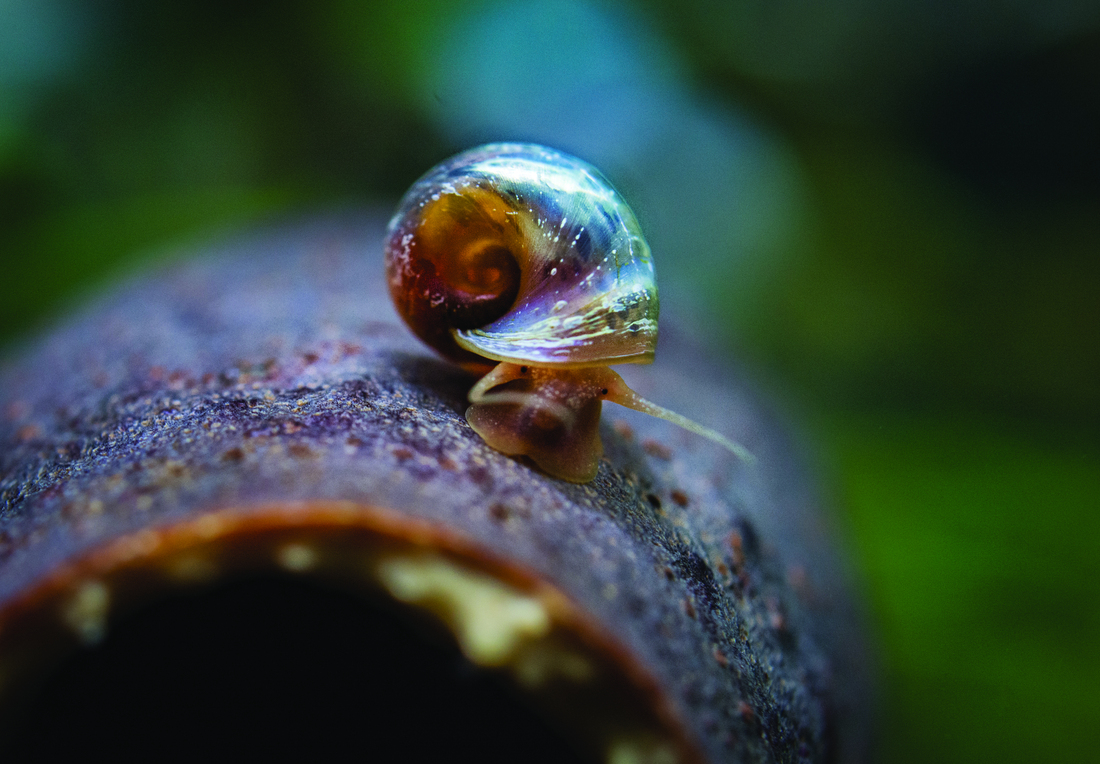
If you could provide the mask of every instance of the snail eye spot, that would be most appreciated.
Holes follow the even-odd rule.
[[[606,396],[609,392],[608,388],[603,388],[600,394],[604,396]]]
[[[526,366],[521,366],[520,369],[520,373],[523,374],[527,374],[528,372],[528,367]]]

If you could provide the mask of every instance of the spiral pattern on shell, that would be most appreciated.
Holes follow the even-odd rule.
[[[501,143],[471,149],[433,168],[409,189],[388,227],[385,248],[387,278],[395,306],[414,333],[445,356],[475,369],[500,361],[557,367],[581,367],[652,362],[656,344],[658,302],[652,258],[634,213],[597,169],[577,158],[533,144]]]

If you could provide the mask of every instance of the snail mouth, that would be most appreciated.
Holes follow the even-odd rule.
[[[450,531],[373,506],[314,503],[218,512],[165,529],[127,536],[73,564],[0,614],[0,718],[10,760],[49,759],[101,750],[141,752],[142,758],[172,742],[174,756],[220,750],[297,752],[313,758],[343,751],[399,751],[401,761],[440,760],[475,751],[479,761],[591,762],[692,760],[694,753],[664,717],[647,677],[559,591],[529,572],[495,560]]]

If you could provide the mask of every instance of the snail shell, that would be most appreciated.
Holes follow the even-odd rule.
[[[448,357],[472,366],[485,366],[485,359],[562,367],[602,366],[614,363],[647,363],[653,360],[657,336],[658,301],[652,257],[634,214],[598,169],[576,158],[534,144],[492,144],[465,152],[428,171],[405,195],[387,231],[386,258],[390,290],[401,315],[419,337]]]
[[[471,390],[467,420],[491,447],[510,455],[527,455],[549,474],[577,483],[594,479],[602,452],[598,428],[602,400],[608,400],[673,421],[742,453],[742,449],[718,434],[638,397],[608,365],[652,362],[657,340],[658,301],[652,256],[634,214],[600,172],[580,159],[534,144],[498,143],[469,150],[435,167],[417,181],[405,195],[387,229],[385,257],[389,290],[400,315],[416,335],[448,358],[485,375]]]

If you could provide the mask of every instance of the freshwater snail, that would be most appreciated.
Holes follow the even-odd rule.
[[[608,365],[620,363],[652,363],[657,339],[658,300],[652,256],[634,214],[600,172],[580,159],[534,144],[499,143],[468,150],[431,169],[407,191],[386,231],[385,262],[391,296],[405,323],[426,343],[469,370],[485,374],[469,392],[468,423],[491,447],[510,455],[527,455],[548,474],[576,483],[594,479],[603,450],[598,430],[602,400],[606,400],[662,418],[723,444],[740,457],[751,459],[744,448],[719,434],[641,398]]]

